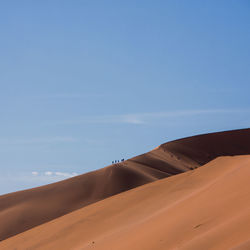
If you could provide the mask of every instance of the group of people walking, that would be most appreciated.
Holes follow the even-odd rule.
[[[115,164],[120,162],[119,160],[114,160],[116,161],[112,161],[112,164]],[[121,163],[122,162],[125,160],[123,159],[121,159]]]

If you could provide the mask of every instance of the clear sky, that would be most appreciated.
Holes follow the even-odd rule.
[[[146,0],[36,0],[9,0],[0,2],[0,170],[0,194],[44,184],[103,167],[110,164],[112,160],[131,157],[145,152],[167,141],[195,134],[240,128],[250,127],[250,4],[249,0],[212,0],[208,1],[192,0],[185,1],[167,0],[152,1]]]

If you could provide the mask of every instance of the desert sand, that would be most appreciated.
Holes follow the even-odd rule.
[[[250,243],[250,202],[248,198],[250,186],[250,129],[246,129],[196,136],[174,141],[162,145],[154,150],[116,165],[112,165],[102,169],[53,184],[33,189],[0,196],[0,234],[1,238],[0,249],[130,249],[249,249]]]
[[[249,180],[250,174],[250,156],[236,156],[234,157],[221,157],[198,169],[174,176],[130,190],[85,207],[3,241],[0,245],[0,249],[125,249],[139,249],[143,250],[150,249],[227,249],[245,246],[249,247],[250,233],[250,201],[249,196],[250,184]]]

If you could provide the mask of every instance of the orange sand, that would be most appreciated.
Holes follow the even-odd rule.
[[[34,249],[38,248],[45,249],[164,249],[211,249],[227,249],[234,246],[238,249],[250,249],[250,241],[246,236],[249,232],[248,213],[250,209],[247,197],[247,193],[249,174],[249,156],[223,157],[219,156],[250,155],[250,129],[244,129],[190,137],[166,143],[147,153],[108,167],[59,182],[41,187],[0,196],[0,249]]]
[[[115,250],[124,249],[148,250],[167,249],[229,249],[235,247],[235,249],[248,249],[250,237],[250,156],[238,156],[234,157],[221,157],[198,169],[151,183],[106,199],[88,206],[15,236],[0,243],[0,249],[111,249]]]

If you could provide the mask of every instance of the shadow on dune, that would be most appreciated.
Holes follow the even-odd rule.
[[[191,170],[201,166],[205,164],[219,156],[245,155],[250,154],[250,129],[237,130],[207,134],[190,137],[166,143],[151,151],[123,162],[106,167],[102,169],[71,178],[63,181],[36,188],[4,195],[0,196],[0,240],[3,240],[14,235],[83,207],[114,195],[145,184],[164,178]]]

